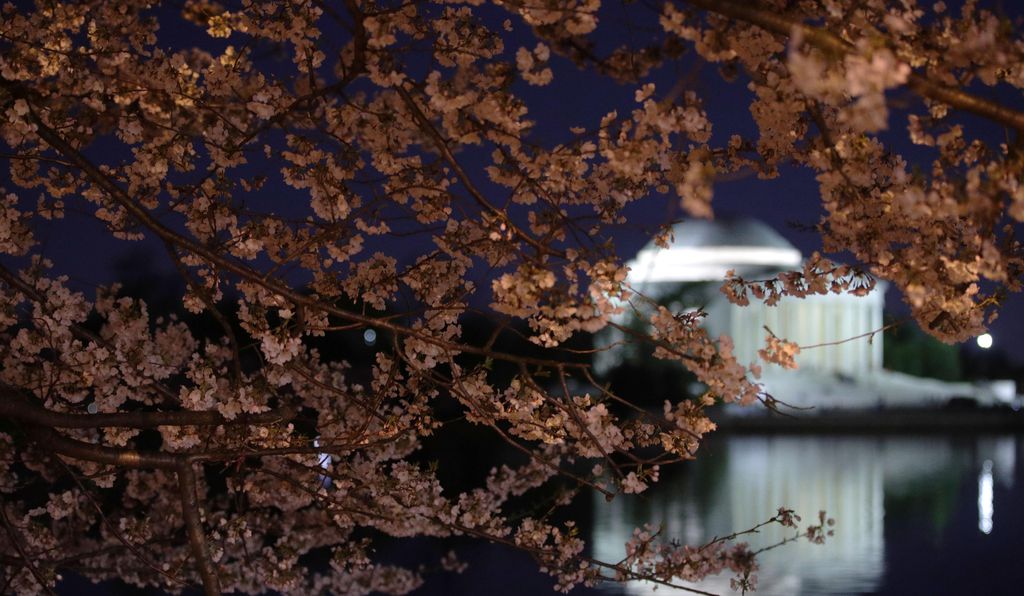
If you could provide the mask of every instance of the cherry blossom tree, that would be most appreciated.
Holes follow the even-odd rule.
[[[768,179],[805,169],[815,175],[826,216],[817,224],[826,253],[849,252],[857,267],[839,266],[816,254],[803,269],[768,280],[727,279],[722,290],[738,303],[828,292],[863,292],[877,276],[895,284],[924,330],[951,342],[981,333],[1007,292],[1019,291],[1024,263],[1013,225],[1024,220],[1024,112],[989,99],[996,92],[1018,98],[1024,82],[1024,45],[1016,23],[969,0],[955,7],[904,0],[675,0],[603,4],[598,0],[483,1],[313,0],[157,3],[133,0],[39,2],[0,6],[0,132],[7,172],[0,213],[0,413],[0,513],[4,592],[49,592],[63,571],[173,589],[200,583],[206,592],[403,593],[420,585],[422,574],[373,559],[373,536],[470,536],[523,549],[563,588],[638,577],[668,584],[732,570],[739,588],[751,588],[757,559],[739,534],[701,546],[682,546],[650,527],[636,529],[621,561],[593,561],[576,529],[545,514],[512,515],[509,502],[558,481],[571,489],[606,494],[641,492],[657,481],[660,467],[694,457],[703,436],[715,428],[704,409],[715,402],[769,402],[757,380],[757,363],[737,362],[728,337],[708,337],[699,314],[650,307],[649,332],[621,331],[689,370],[708,388],[702,399],[671,399],[656,413],[636,407],[602,387],[579,340],[616,322],[614,315],[646,299],[630,289],[614,237],[635,204],[673,202],[689,217],[712,217],[714,181],[745,173]],[[150,315],[148,304],[114,286],[83,293],[39,250],[38,233],[71,217],[93,217],[126,245],[159,246],[185,283],[182,308],[216,323],[218,333],[201,333],[182,317]],[[473,489],[452,492],[417,454],[426,439],[458,428],[437,408],[444,400],[457,403],[459,422],[487,430],[523,458],[496,468]],[[609,96],[603,117],[555,130],[538,127],[531,114],[568,91],[558,83],[567,73],[630,92],[624,104]],[[709,63],[728,81],[720,89],[748,98],[752,126],[730,135],[730,122],[711,123],[697,87],[664,74],[685,60]],[[370,330],[381,339],[372,361],[358,365],[324,354],[331,339]],[[825,516],[800,529],[794,513],[783,508],[772,520],[815,542],[828,535]],[[773,335],[761,358],[789,366],[797,346]],[[490,322],[490,336],[474,339],[465,327],[471,315]],[[299,559],[314,551],[331,553],[330,565],[308,569]],[[504,350],[512,339],[534,348]]]

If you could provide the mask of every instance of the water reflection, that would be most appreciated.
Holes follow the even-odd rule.
[[[993,500],[993,477],[992,472],[993,462],[990,460],[986,460],[983,465],[978,482],[978,513],[979,519],[978,526],[981,531],[986,534],[991,533],[993,526],[993,515],[994,511]]]
[[[977,480],[977,528],[988,535],[998,520],[994,514],[994,486],[1012,487],[1017,450],[1016,440],[1012,436],[954,440],[940,437],[730,436],[715,445],[685,473],[668,479],[649,494],[623,499],[595,508],[603,513],[595,520],[593,540],[594,555],[603,560],[620,560],[631,529],[648,520],[664,525],[664,536],[695,544],[751,526],[772,517],[781,504],[794,509],[809,522],[823,509],[836,519],[835,535],[824,547],[801,542],[762,554],[758,594],[808,594],[871,593],[878,589],[886,569],[885,519],[887,503],[892,516],[925,514],[932,524],[945,524],[954,508],[962,479]],[[765,546],[793,533],[772,527],[749,539],[751,547]],[[718,593],[731,593],[728,576],[705,581],[698,588]],[[632,594],[654,593],[652,585],[634,581],[625,590]]]

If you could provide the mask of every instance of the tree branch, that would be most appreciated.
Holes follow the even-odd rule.
[[[821,50],[842,55],[850,54],[853,48],[849,43],[827,30],[806,24],[785,15],[733,0],[682,0],[687,4],[737,20],[749,23],[771,32],[789,37],[796,28],[802,32],[806,41]],[[963,90],[932,82],[925,76],[912,72],[908,76],[907,87],[919,96],[947,104],[955,108],[982,116],[1024,133],[1024,112],[1012,109]]]
[[[185,524],[191,550],[203,583],[205,593],[209,596],[219,595],[221,591],[218,573],[209,552],[202,526],[197,495],[197,483],[195,473],[190,463],[182,463],[177,469],[183,520]]]
[[[267,412],[255,414],[241,414],[230,421],[216,411],[150,411],[88,414],[76,414],[53,411],[32,403],[11,391],[0,391],[0,415],[35,425],[57,428],[91,428],[118,427],[146,429],[162,426],[208,426],[231,425],[268,425],[291,420],[298,414],[296,408],[288,406]]]
[[[38,426],[33,426],[28,429],[29,434],[33,440],[45,448],[59,454],[75,459],[129,468],[139,469],[152,468],[177,470],[184,460],[180,456],[163,453],[143,452],[131,449],[114,448],[85,442],[69,438],[49,428]]]

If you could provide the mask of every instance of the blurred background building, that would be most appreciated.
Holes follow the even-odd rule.
[[[802,299],[787,296],[771,307],[753,298],[745,308],[730,303],[720,289],[728,270],[747,280],[767,280],[784,271],[800,270],[805,256],[776,231],[757,219],[709,220],[694,219],[675,224],[667,248],[649,242],[630,263],[629,284],[640,293],[676,312],[699,309],[707,313],[705,324],[710,336],[728,335],[733,339],[735,356],[741,364],[759,363],[764,370],[761,380],[767,392],[793,406],[821,408],[909,407],[940,405],[957,398],[969,399],[986,406],[1016,401],[1016,387],[1013,380],[961,381],[956,350],[914,330],[898,329],[883,339],[886,282],[879,281],[871,291],[861,296],[848,293],[810,296]],[[761,362],[756,353],[765,346],[768,333],[801,345],[796,371]],[[628,349],[599,352],[595,364],[599,372],[607,372],[644,356]],[[641,318],[654,306],[635,299],[620,322],[627,325],[643,325]],[[609,330],[601,340],[609,344],[624,339],[620,331]],[[893,353],[887,360],[885,352],[887,343]]]

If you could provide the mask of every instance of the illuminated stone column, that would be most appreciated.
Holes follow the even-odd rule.
[[[834,301],[823,300],[817,299],[821,313],[822,339],[819,343],[828,344],[836,340],[838,334],[837,330]],[[836,364],[836,352],[834,346],[825,346],[817,349],[821,354],[822,362],[821,370],[827,372],[834,372]]]
[[[763,347],[764,341],[764,329],[763,331],[764,319],[763,306],[760,306],[756,309],[749,309],[749,315],[747,319],[747,326],[746,331],[748,335],[750,348],[749,359],[754,360],[758,359],[757,351]]]
[[[881,339],[875,336],[870,336],[861,343],[861,372],[865,373],[871,370],[871,352],[874,342]],[[861,327],[864,332],[872,331],[870,323],[871,299],[863,299],[860,304],[860,313]]]
[[[841,300],[836,301],[838,321],[842,343],[837,346],[838,362],[837,370],[847,375],[853,375],[857,374],[853,353],[856,343],[850,339],[856,335],[856,328],[854,324],[854,311],[856,304],[852,297],[843,295]]]
[[[859,323],[859,317],[860,301],[853,297],[848,297],[845,314],[848,328],[848,337],[855,337],[861,334],[861,327]],[[846,373],[852,376],[858,376],[862,371],[859,362],[859,353],[862,340],[856,339],[846,343]]]
[[[883,324],[883,291],[877,291],[871,295],[871,330],[878,330],[882,328]],[[877,334],[872,343],[870,369],[874,371],[881,370],[883,361],[883,343],[881,334]]]
[[[808,339],[805,345],[815,345],[821,338],[821,320],[820,305],[811,300],[807,300],[802,319],[802,323]],[[804,365],[809,368],[817,369],[821,367],[820,353],[813,350],[805,351]]]
[[[872,371],[872,351],[876,342],[881,342],[881,337],[877,335],[867,338],[862,344],[862,372],[866,373]],[[874,300],[870,298],[865,298],[861,303],[861,324],[864,332],[874,331],[871,324],[871,313]]]

